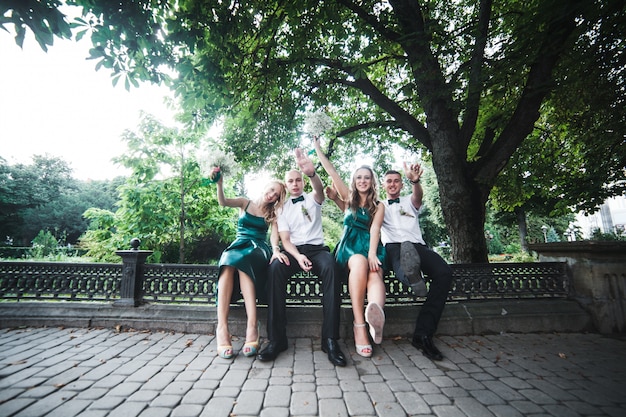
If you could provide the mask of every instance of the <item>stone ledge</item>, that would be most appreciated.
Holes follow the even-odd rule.
[[[13,328],[25,326],[38,327],[102,327],[158,331],[162,330],[189,333],[214,334],[216,322],[216,311],[214,306],[205,306],[150,304],[134,307],[114,307],[110,303],[46,302],[1,302],[0,307],[0,328]],[[438,335],[461,335],[505,333],[594,332],[591,317],[577,302],[562,299],[492,300],[448,303],[439,326]],[[288,311],[288,334],[293,337],[320,337],[322,312],[319,306],[301,307],[289,306]],[[386,318],[385,337],[404,337],[411,336],[420,305],[394,305],[385,308]],[[245,335],[245,312],[242,306],[233,306],[231,310],[231,332],[235,335]],[[350,307],[342,307],[341,336],[345,338],[352,336],[352,313]],[[258,315],[262,325],[262,336],[265,336],[266,307],[259,307]]]

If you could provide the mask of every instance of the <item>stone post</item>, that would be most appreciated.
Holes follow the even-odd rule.
[[[568,242],[558,242],[528,245],[530,249],[538,253],[540,261],[557,261],[566,262],[572,279],[572,287],[570,291],[570,297],[576,300],[591,314],[594,326],[600,333],[621,333],[626,331],[626,242],[620,241],[572,241]]]
[[[114,306],[128,307],[136,307],[143,303],[144,264],[147,258],[154,251],[139,250],[140,240],[134,237],[130,242],[131,250],[122,250],[114,252],[119,256],[122,257],[123,265],[122,269],[123,273],[120,288],[120,299],[113,303]]]

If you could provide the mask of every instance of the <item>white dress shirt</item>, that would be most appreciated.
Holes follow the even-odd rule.
[[[400,243],[406,241],[416,243],[425,244],[419,224],[418,215],[421,213],[423,204],[418,211],[413,205],[410,196],[401,196],[398,203],[389,204],[388,200],[382,200],[385,205],[385,211],[381,231],[381,240],[384,245],[388,243]]]
[[[289,197],[278,214],[277,219],[278,231],[283,232],[288,231],[290,234],[290,240],[296,246],[307,244],[320,245],[324,244],[322,227],[321,204],[317,203],[312,195],[303,192],[304,201],[295,203],[292,202],[293,197]]]

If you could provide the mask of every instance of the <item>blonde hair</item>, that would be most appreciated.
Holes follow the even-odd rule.
[[[378,185],[376,177],[372,169],[368,166],[363,165],[355,170],[353,174],[350,189],[350,197],[349,206],[352,212],[355,214],[360,207],[360,195],[356,187],[356,173],[360,170],[365,169],[371,174],[371,186],[366,195],[365,208],[370,213],[370,222],[371,222],[377,210],[379,201],[378,192]]]
[[[286,185],[282,182],[278,180],[272,180],[265,186],[264,191],[272,184],[276,184],[280,186],[281,190],[278,198],[275,202],[271,203],[267,203],[263,202],[260,206],[261,211],[266,222],[266,223],[270,224],[276,219],[277,215],[276,211],[282,206],[286,197]]]

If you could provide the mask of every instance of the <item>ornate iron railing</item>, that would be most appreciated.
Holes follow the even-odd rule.
[[[0,298],[16,300],[52,300],[97,301],[108,301],[118,299],[122,274],[122,264],[98,263],[68,263],[46,262],[0,262]]]
[[[177,303],[215,303],[219,269],[215,266],[175,264],[146,264],[144,268],[144,300],[148,302]]]
[[[60,300],[83,301],[119,301],[121,284],[124,272],[122,264],[85,263],[81,264],[46,262],[0,262],[0,299],[11,300]],[[463,300],[505,298],[565,298],[569,292],[569,281],[565,263],[553,262],[529,263],[453,264],[453,284],[450,294],[450,300]],[[141,264],[139,302],[165,303],[215,304],[218,270],[217,266],[169,264]],[[318,278],[306,272],[292,277],[287,286],[288,303],[294,305],[315,305],[321,302],[322,289]],[[422,303],[424,298],[416,297],[391,275],[385,277],[388,304]],[[343,304],[350,304],[347,285],[343,284]]]

